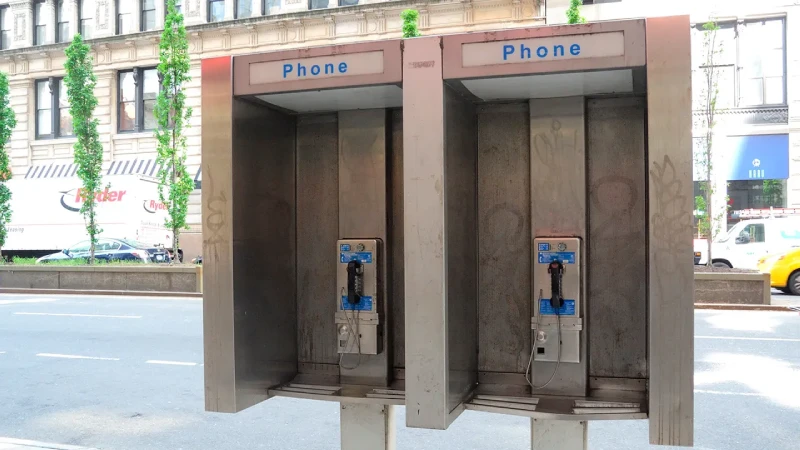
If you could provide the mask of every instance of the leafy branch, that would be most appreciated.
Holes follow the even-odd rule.
[[[178,258],[179,238],[180,231],[188,229],[187,218],[189,197],[194,188],[194,183],[189,175],[186,165],[187,140],[184,132],[189,126],[192,109],[186,106],[186,97],[182,86],[191,80],[189,75],[190,65],[187,39],[183,16],[175,7],[176,0],[167,0],[167,15],[159,46],[160,50],[159,64],[157,68],[161,85],[154,112],[158,125],[155,134],[158,144],[157,164],[161,165],[158,173],[159,187],[159,199],[167,208],[168,216],[165,220],[165,227],[172,231],[172,252],[174,258]]]
[[[15,114],[10,105],[9,83],[7,74],[0,72],[0,251],[5,244],[8,230],[7,227],[11,220],[12,212],[10,203],[12,194],[6,183],[12,176],[10,168],[10,160],[7,148],[12,132],[16,125],[16,119]]]
[[[580,14],[580,8],[582,5],[582,0],[571,0],[570,5],[566,13],[568,24],[575,24],[586,23],[586,19]]]
[[[74,146],[74,161],[77,167],[77,175],[83,184],[78,194],[82,200],[80,212],[84,217],[90,242],[89,265],[95,262],[95,248],[98,235],[103,231],[98,227],[96,215],[97,198],[101,189],[102,175],[103,148],[100,142],[97,128],[98,120],[93,115],[98,102],[94,90],[97,81],[93,71],[93,64],[89,46],[83,42],[80,34],[76,34],[65,52],[67,57],[64,82],[67,87],[67,93],[73,125],[73,131],[77,141]]]
[[[403,34],[403,38],[410,38],[422,36],[418,28],[418,24],[419,12],[413,9],[407,9],[401,12],[401,17],[403,21],[402,30]]]

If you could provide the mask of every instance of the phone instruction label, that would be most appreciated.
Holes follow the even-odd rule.
[[[373,261],[373,252],[357,252],[341,251],[340,254],[340,263],[347,263],[351,261],[358,261],[364,264],[371,264]]]
[[[347,302],[347,296],[341,296],[341,309],[345,311],[372,311],[373,307],[373,300],[372,296],[361,296],[359,302],[353,305]]]
[[[559,261],[565,264],[575,264],[575,252],[561,252],[539,251],[538,254],[538,263],[543,264],[548,264],[554,261]]]
[[[575,300],[569,299],[564,299],[562,306],[558,310],[558,315],[575,315]],[[556,309],[551,306],[550,302],[550,298],[546,299],[540,299],[540,306],[539,310],[541,315],[556,315]]]

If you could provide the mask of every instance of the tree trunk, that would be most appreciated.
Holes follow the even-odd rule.
[[[89,264],[92,265],[94,264],[95,256],[95,236],[94,232],[95,228],[95,223],[93,211],[94,209],[94,204],[92,203],[89,209],[89,214],[91,218],[90,221],[90,228],[92,231],[90,234],[90,251]]]

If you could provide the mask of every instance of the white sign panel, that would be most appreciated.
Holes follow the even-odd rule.
[[[250,85],[290,81],[317,79],[362,75],[380,74],[384,72],[384,62],[383,51],[372,51],[374,52],[355,53],[330,56],[254,63],[250,64]]]
[[[528,63],[543,61],[553,61],[622,56],[625,54],[624,33],[616,32],[528,39],[462,44],[462,67],[472,67],[503,64]]]

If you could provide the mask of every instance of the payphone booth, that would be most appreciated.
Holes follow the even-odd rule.
[[[533,449],[586,449],[586,421],[649,419],[651,444],[693,445],[693,278],[691,260],[691,213],[693,208],[690,37],[689,17],[668,17],[415,38],[404,42],[404,121],[406,357],[406,426],[446,430],[464,409],[531,417]]]
[[[372,421],[387,427],[392,405],[403,404],[404,311],[402,267],[402,91],[401,40],[389,40],[202,60],[203,193],[204,241],[204,315],[206,411],[237,412],[275,395],[342,402],[343,424]],[[342,432],[344,438],[359,434]]]

